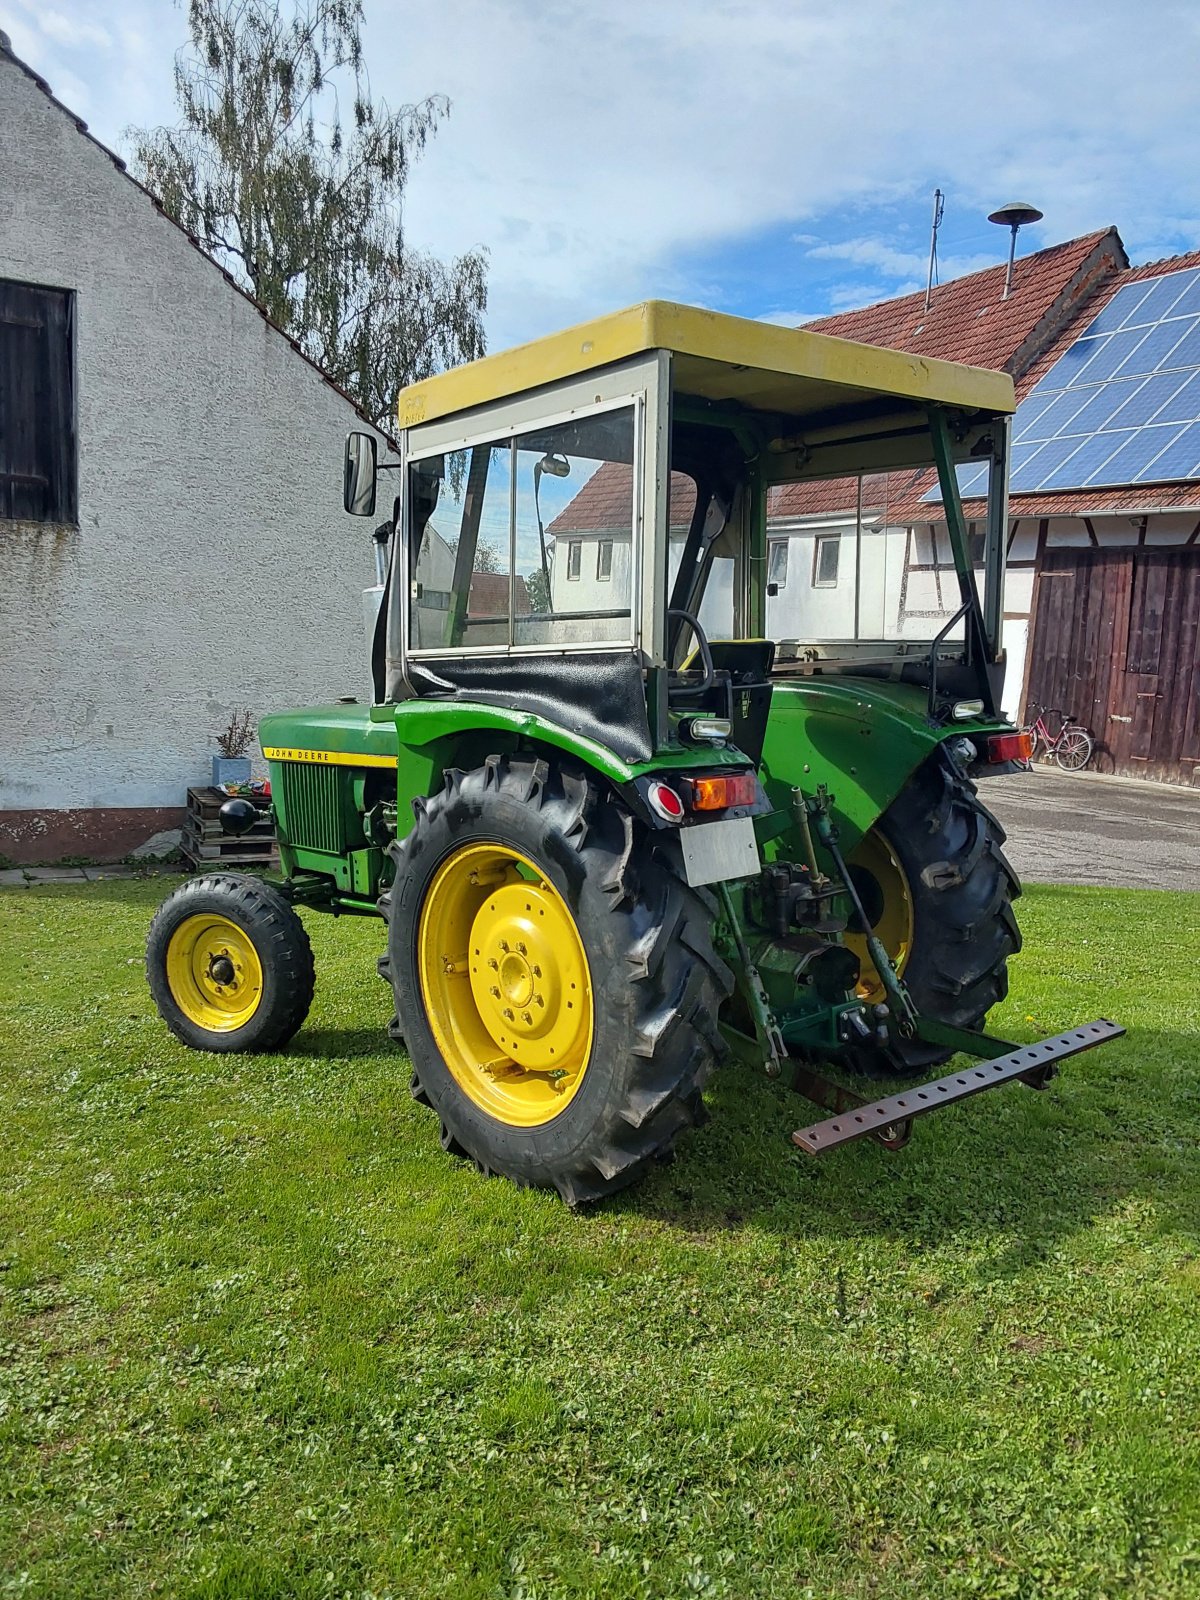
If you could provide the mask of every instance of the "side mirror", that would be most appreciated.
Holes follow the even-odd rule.
[[[361,516],[374,515],[376,499],[376,438],[372,435],[360,432],[352,432],[347,436],[344,469],[344,509],[350,514]]]

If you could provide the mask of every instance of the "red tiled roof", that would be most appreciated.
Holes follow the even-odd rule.
[[[621,463],[610,462],[603,464],[570,502],[547,527],[546,533],[557,536],[611,529],[629,530],[631,524],[632,502],[632,467]],[[670,509],[672,526],[688,524],[695,502],[695,484],[687,474],[671,472]]]
[[[935,287],[928,312],[923,291],[807,322],[805,329],[935,357],[1021,373],[1044,346],[1105,281],[1127,265],[1127,257],[1115,226],[1021,257],[1015,262],[1010,295],[1003,299],[1006,267],[1003,263]]]
[[[1200,482],[1193,482],[1072,490],[1032,494],[1012,493],[1009,510],[1014,517],[1043,517],[1200,508]],[[1070,319],[1045,346],[1017,380],[1017,397],[1019,403],[1070,347],[1118,290],[1131,282],[1200,267],[1200,250],[1111,272],[1095,283],[1089,296],[1075,306]],[[925,521],[936,515],[937,506],[922,499],[936,480],[931,468],[914,477],[911,473],[891,474],[888,483],[888,514],[900,521]],[[963,502],[969,519],[983,514],[984,500],[976,499]],[[839,480],[850,485],[845,505],[853,506],[853,480]],[[796,485],[791,489],[832,488],[832,484]],[[802,514],[788,503],[787,511],[773,514]]]
[[[857,478],[850,477],[798,482],[773,486],[769,491],[767,516],[770,521],[794,517],[853,511],[857,503]],[[864,511],[884,506],[889,500],[890,479],[898,475],[872,474],[863,478],[862,506]],[[912,476],[910,471],[902,475],[907,485]]]
[[[474,571],[471,576],[468,605],[471,615],[487,616],[507,614],[509,601],[509,576],[505,573],[493,573]],[[531,613],[525,577],[518,575],[515,581],[515,615],[527,615]]]

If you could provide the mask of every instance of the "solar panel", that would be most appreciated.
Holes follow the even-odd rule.
[[[1200,479],[1200,269],[1191,268],[1123,285],[1021,403],[1014,418],[1010,486],[1017,493]],[[961,492],[965,470],[978,482],[977,468],[959,468]],[[941,500],[936,488],[925,495],[927,501]]]

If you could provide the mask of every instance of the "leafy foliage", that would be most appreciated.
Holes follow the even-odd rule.
[[[290,9],[271,0],[188,0],[190,47],[177,56],[174,82],[182,120],[177,128],[131,130],[134,169],[163,205],[376,422],[387,419],[397,389],[444,366],[475,358],[484,352],[482,317],[487,300],[485,251],[475,250],[446,263],[408,244],[401,210],[409,169],[450,109],[439,95],[394,111],[370,93],[362,42],[363,0],[294,0]]]
[[[551,587],[547,571],[539,566],[526,576],[526,586],[531,611],[536,614],[545,614],[551,612]]]

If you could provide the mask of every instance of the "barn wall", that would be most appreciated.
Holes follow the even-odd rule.
[[[61,822],[45,814],[71,810],[74,853],[90,853],[85,813],[95,814],[97,835],[120,843],[173,815],[189,785],[207,781],[214,734],[240,705],[256,713],[347,695],[370,696],[360,596],[373,571],[368,526],[340,508],[343,436],[357,422],[351,405],[330,387],[10,58],[0,54],[0,277],[70,289],[75,297],[79,504],[78,527],[0,521],[0,852],[21,860],[50,858]],[[104,815],[125,812],[124,832]]]

